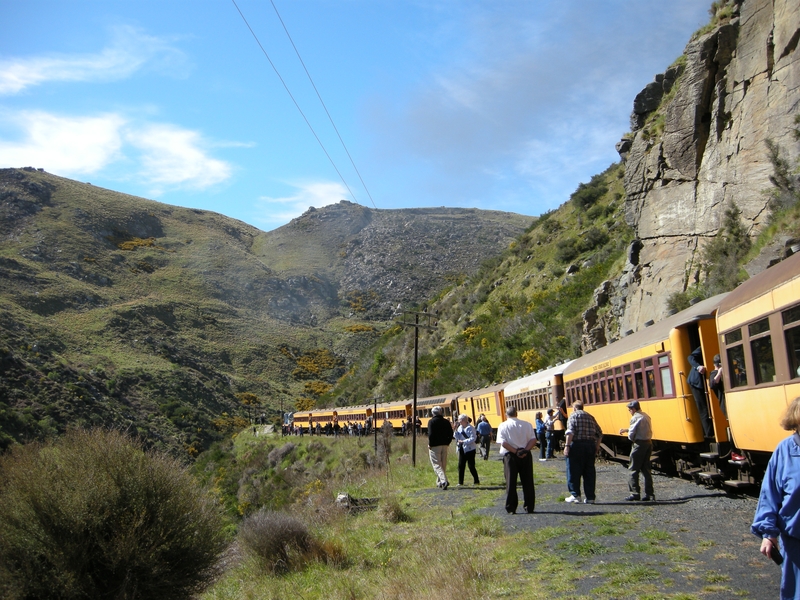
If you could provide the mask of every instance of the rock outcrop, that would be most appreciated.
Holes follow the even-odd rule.
[[[793,162],[798,156],[798,145],[793,135],[795,115],[800,114],[800,14],[795,0],[740,0],[721,7],[727,12],[713,30],[697,37],[686,46],[683,60],[650,83],[636,99],[631,122],[635,131],[617,146],[625,162],[626,220],[636,230],[638,250],[633,253],[621,280],[615,283],[620,331],[639,330],[647,320],[658,320],[666,316],[669,291],[682,291],[699,276],[698,252],[719,230],[726,208],[736,203],[751,235],[755,235],[765,226],[772,168],[765,140],[776,142],[784,156]]]

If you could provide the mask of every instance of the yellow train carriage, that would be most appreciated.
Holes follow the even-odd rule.
[[[375,426],[379,428],[387,421],[392,424],[392,428],[396,431],[401,431],[404,422],[408,420],[412,414],[412,404],[411,400],[405,399],[403,400],[378,404],[375,411]]]
[[[427,431],[428,423],[431,417],[431,409],[435,406],[441,406],[443,410],[443,416],[447,419],[452,421],[457,416],[458,412],[457,400],[463,392],[456,392],[454,393],[444,394],[421,398],[417,398],[417,416],[421,422],[421,429]]]
[[[456,401],[458,414],[467,414],[472,420],[473,425],[477,424],[478,415],[483,414],[492,427],[496,431],[500,423],[505,420],[504,401],[504,389],[507,384],[503,383],[458,394]]]
[[[315,427],[318,423],[323,429],[328,423],[332,424],[339,423],[340,426],[350,422],[355,423],[360,422],[364,424],[368,418],[372,417],[373,407],[368,405],[359,406],[328,408],[322,408],[309,411],[299,411],[293,414],[293,423],[303,427],[307,430],[311,427]]]
[[[542,370],[507,384],[504,391],[505,407],[513,405],[517,408],[519,418],[535,424],[535,414],[540,411],[545,418],[548,408],[555,408],[565,392],[564,388],[563,373],[574,361],[568,361],[559,365]]]
[[[796,254],[742,284],[727,296],[720,306],[717,318],[721,351],[727,410],[734,443],[740,450],[758,453],[772,453],[779,442],[789,434],[778,425],[789,403],[800,394],[800,254]],[[768,455],[750,456],[756,463],[767,463]]]
[[[568,407],[580,399],[602,428],[607,451],[616,454],[608,442],[625,444],[618,431],[629,426],[630,416],[626,406],[631,400],[638,400],[642,408],[652,419],[654,440],[686,445],[704,443],[703,430],[693,396],[685,379],[690,370],[688,356],[696,347],[701,346],[705,364],[709,366],[718,350],[714,316],[724,294],[700,302],[689,308],[574,361],[565,369],[563,377]],[[713,396],[709,399],[718,439],[726,439],[727,423]]]

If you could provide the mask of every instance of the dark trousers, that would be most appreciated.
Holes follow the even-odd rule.
[[[705,390],[704,388],[699,388],[689,385],[690,389],[692,393],[700,416],[700,420],[703,428],[704,437],[709,438],[714,437],[712,421],[709,416],[708,407]]]
[[[474,480],[474,484],[477,485],[480,483],[478,473],[475,465],[476,449],[468,452],[458,451],[458,476],[459,484],[463,486],[465,471],[465,467],[468,466]]]
[[[539,446],[539,458],[542,459],[546,458],[546,432],[542,431],[544,432],[537,433],[537,437]]]
[[[482,451],[483,459],[488,461],[489,454],[492,438],[491,434],[485,434],[487,435],[482,435],[480,440],[480,444]]]
[[[570,447],[569,456],[568,477],[569,475],[568,487],[573,494],[577,497],[581,495],[581,478],[583,482],[586,500],[595,500],[596,472],[595,468],[596,444],[594,441],[574,441]]]
[[[527,513],[533,513],[535,505],[535,490],[534,486],[532,458],[529,451],[524,458],[520,458],[511,453],[506,453],[503,457],[507,496],[505,506],[508,513],[515,513],[518,505],[517,482],[517,477],[521,481],[524,501],[523,508]]]
[[[629,481],[629,490],[636,495],[640,495],[639,475],[641,471],[644,482],[644,492],[646,496],[654,497],[654,493],[650,459],[652,451],[652,442],[634,442],[630,456],[630,464],[628,468],[630,472]]]

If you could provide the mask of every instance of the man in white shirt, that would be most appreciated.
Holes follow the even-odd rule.
[[[523,489],[523,509],[530,514],[534,513],[535,495],[532,458],[530,450],[536,445],[536,438],[534,429],[531,423],[517,419],[517,409],[513,406],[509,406],[506,411],[507,420],[499,425],[496,442],[501,446],[499,452],[503,459],[507,496],[505,507],[509,514],[515,514],[518,505],[517,482],[518,475]]]

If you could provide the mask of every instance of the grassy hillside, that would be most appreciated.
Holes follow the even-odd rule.
[[[449,273],[470,273],[484,258],[502,249],[532,221],[528,217],[476,211],[373,211],[348,203],[310,211],[283,228],[268,233],[211,212],[174,207],[94,187],[31,169],[0,169],[0,414],[0,449],[11,443],[55,435],[69,425],[114,427],[138,433],[152,444],[194,455],[213,441],[247,423],[242,417],[261,414],[276,420],[282,404],[287,411],[303,398],[312,399],[328,390],[382,327],[381,311],[399,301],[382,279],[389,277],[408,294],[426,296],[442,286],[443,275],[420,276],[400,253],[370,265],[363,250],[394,246],[447,222],[455,236],[491,236],[492,243],[456,245],[463,251],[431,258]],[[417,223],[402,231],[399,223]]]

